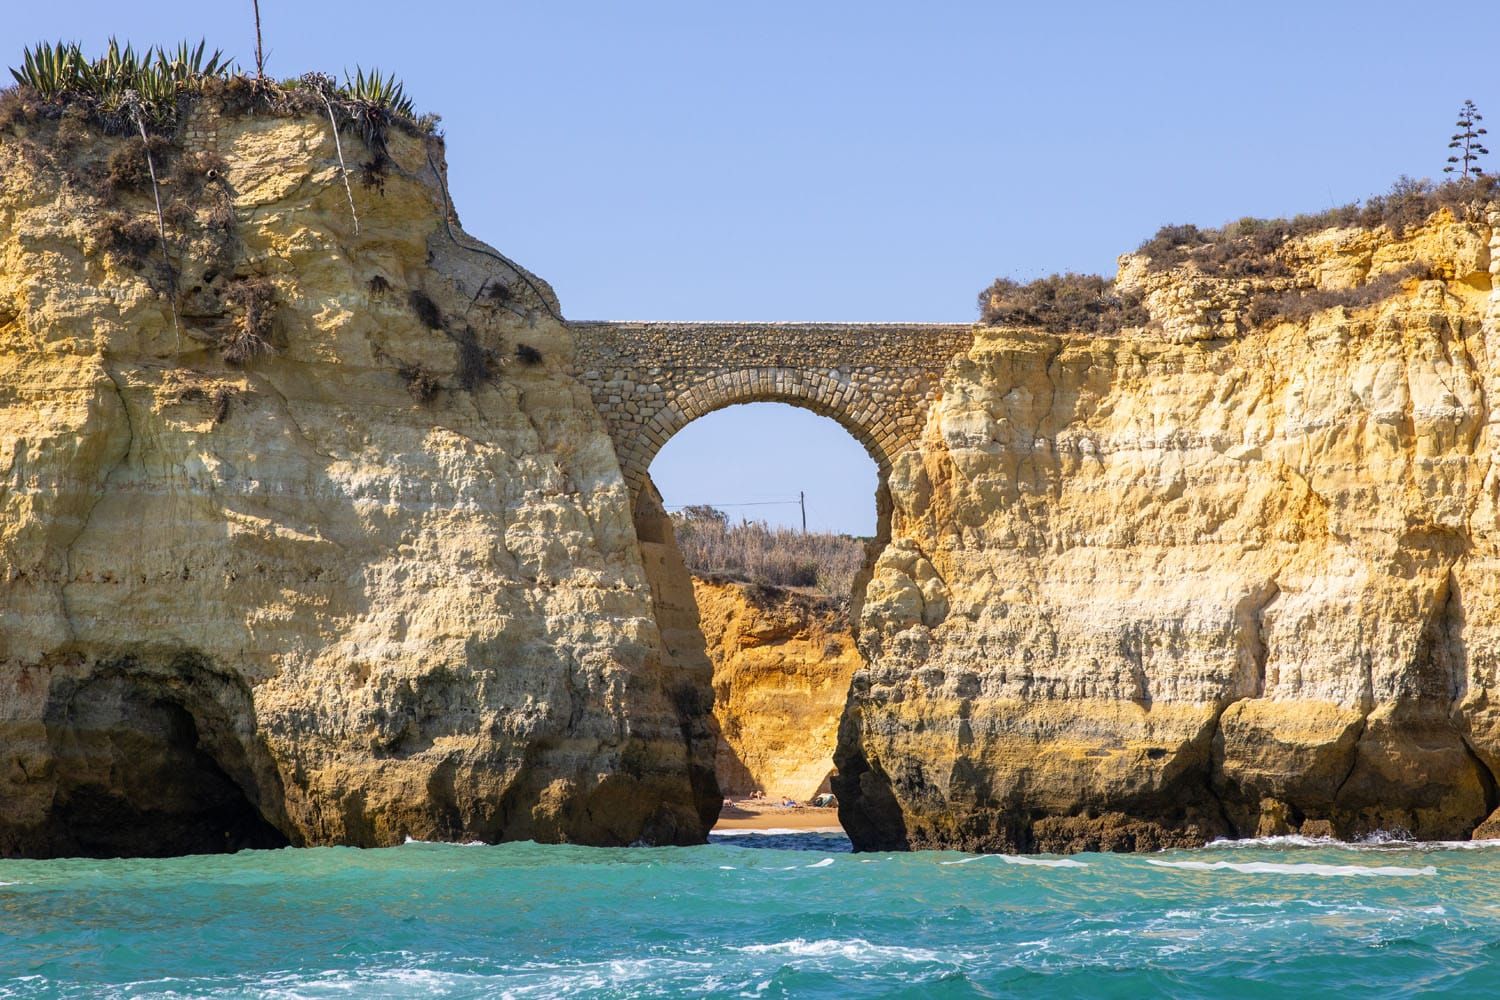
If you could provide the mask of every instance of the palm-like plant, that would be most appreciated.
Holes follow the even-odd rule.
[[[77,43],[41,43],[24,51],[22,67],[10,70],[18,83],[35,91],[44,101],[73,97],[92,101],[102,113],[117,115],[125,110],[127,92],[133,92],[132,117],[137,113],[155,125],[175,117],[177,96],[200,88],[206,80],[227,78],[231,67],[220,49],[208,54],[204,41],[193,47],[183,42],[173,52],[161,47],[141,53],[111,37],[105,54],[92,61],[84,57]]]
[[[23,66],[9,70],[17,83],[34,91],[41,97],[48,100],[58,97],[74,88],[87,64],[77,44],[41,42],[23,51]]]
[[[391,74],[384,74],[377,68],[373,68],[368,76],[357,66],[356,75],[351,80],[346,72],[344,92],[349,99],[371,105],[377,108],[408,118],[415,118],[414,103],[404,92],[404,85]]]

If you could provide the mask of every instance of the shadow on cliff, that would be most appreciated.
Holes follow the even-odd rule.
[[[23,759],[32,762],[26,796],[50,799],[50,809],[32,810],[25,801],[9,803],[0,830],[0,855],[35,857],[160,857],[288,846],[280,780],[265,748],[257,736],[250,694],[243,682],[191,654],[182,654],[157,664],[127,657],[87,667],[67,665],[53,673],[42,720],[41,747]]]

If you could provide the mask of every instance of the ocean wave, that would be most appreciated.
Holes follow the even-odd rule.
[[[1158,867],[1197,871],[1231,871],[1244,874],[1282,874],[1336,877],[1408,877],[1437,875],[1437,869],[1431,865],[1418,868],[1395,866],[1381,866],[1264,862],[1238,862],[1168,861],[1148,859],[1146,863]]]
[[[804,866],[806,868],[821,868],[828,867],[834,864],[834,858],[826,858],[817,862]]]
[[[947,955],[934,950],[892,945],[877,945],[861,938],[805,940],[801,937],[785,941],[741,946],[730,949],[740,953],[756,955],[783,955],[805,958],[842,958],[859,964],[873,961],[890,962],[936,963],[974,957],[963,953]]]
[[[1334,848],[1352,850],[1378,850],[1384,852],[1395,850],[1426,851],[1447,850],[1483,850],[1500,848],[1500,839],[1486,839],[1462,841],[1443,840],[1437,841],[1412,840],[1401,835],[1384,831],[1378,831],[1358,840],[1341,840],[1330,837],[1311,837],[1294,834],[1232,839],[1222,838],[1209,842],[1203,849],[1280,848]]]
[[[1088,863],[1066,858],[1042,858],[1003,854],[982,854],[954,861],[939,862],[943,865],[948,866],[966,864],[987,859],[997,859],[1006,864],[1058,868],[1089,868]]]

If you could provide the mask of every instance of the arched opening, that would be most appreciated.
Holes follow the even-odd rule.
[[[718,828],[838,828],[829,782],[838,730],[853,674],[863,665],[856,639],[858,610],[870,563],[889,536],[884,466],[867,433],[856,436],[843,421],[785,401],[733,402],[687,420],[655,453],[637,503],[637,521],[649,565],[655,563],[658,616],[666,643],[678,656],[701,648],[712,670],[713,713],[719,729],[714,770],[727,803]],[[663,583],[676,566],[685,578],[674,587]]]
[[[288,846],[288,837],[266,817],[280,809],[279,780],[252,733],[250,695],[238,680],[214,671],[196,657],[183,655],[163,664],[144,664],[129,658],[99,664],[82,676],[60,675],[52,681],[44,714],[46,767],[39,777],[52,801],[41,826],[6,824],[0,831],[0,853],[32,857],[160,857]]]

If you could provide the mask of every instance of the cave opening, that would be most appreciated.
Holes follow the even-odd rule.
[[[696,657],[706,657],[712,674],[713,714],[718,733],[713,765],[726,804],[715,831],[762,828],[839,829],[830,783],[837,737],[853,676],[863,663],[857,640],[858,612],[872,562],[889,537],[890,506],[882,470],[869,450],[840,420],[783,402],[759,401],[726,406],[693,420],[667,441],[650,465],[650,479],[637,499],[637,528],[657,604],[658,620],[669,655],[686,665]]]
[[[55,684],[45,716],[53,802],[44,828],[13,835],[15,852],[34,857],[160,857],[286,847],[290,840],[265,814],[278,803],[266,802],[253,760],[256,748],[245,744],[248,691],[180,664],[163,671],[141,670],[129,663],[109,665],[84,679]]]

